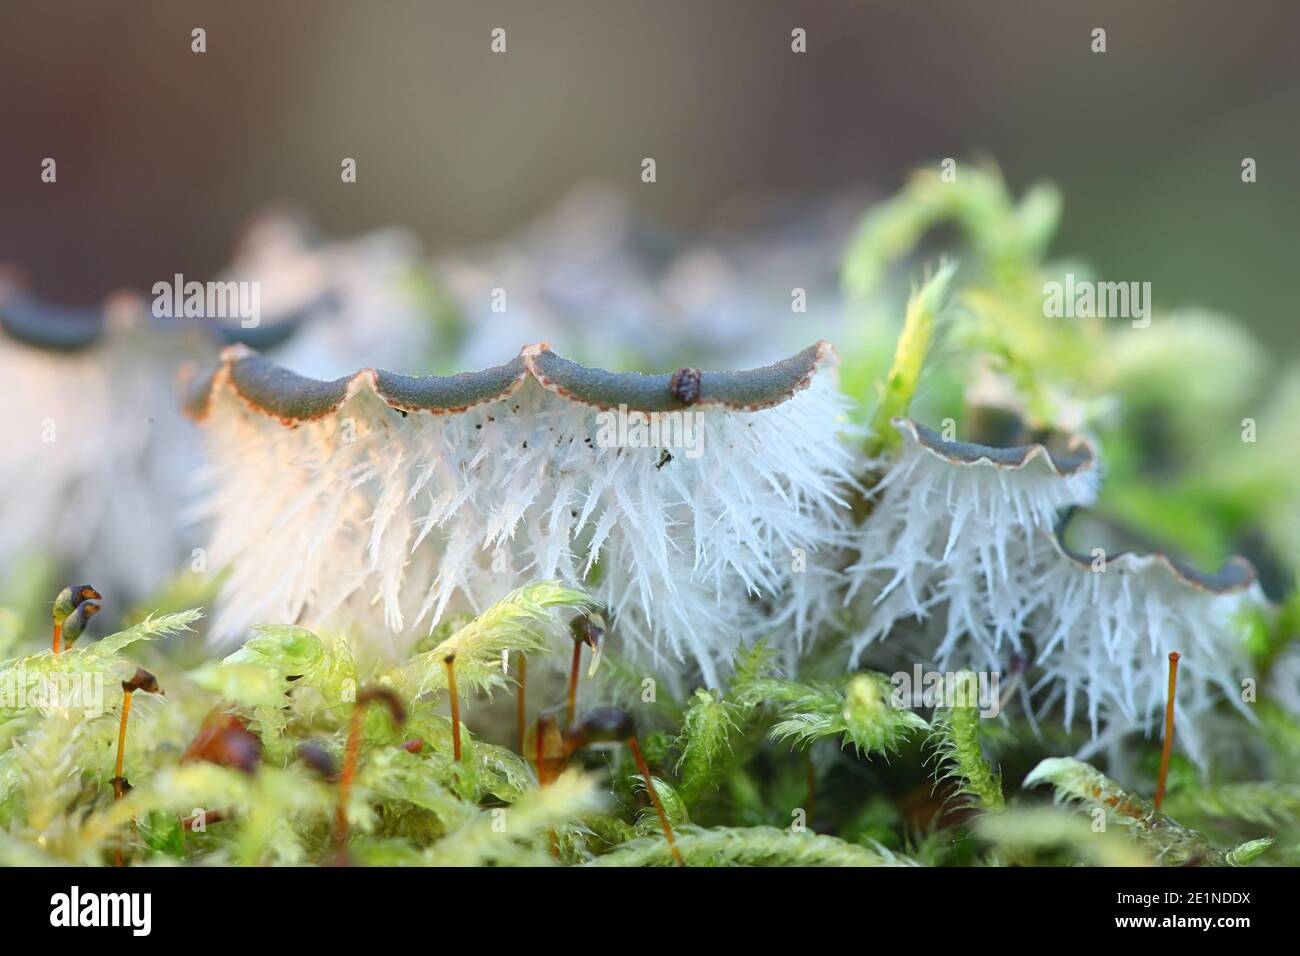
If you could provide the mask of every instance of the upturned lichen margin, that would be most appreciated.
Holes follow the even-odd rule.
[[[1203,592],[1222,595],[1246,591],[1256,582],[1258,576],[1254,567],[1245,557],[1230,555],[1216,573],[1203,572],[1171,555],[1158,551],[1145,554],[1129,551],[1106,555],[1106,566],[1127,573],[1137,574],[1152,568],[1161,568],[1181,585]],[[1065,540],[1067,526],[1078,511],[1071,509],[1058,521],[1052,535],[1052,539],[1058,551],[1075,566],[1086,573],[1092,573],[1093,556],[1072,549]]]
[[[984,463],[1002,469],[1018,470],[1039,459],[1043,459],[1058,476],[1064,477],[1096,468],[1096,456],[1090,441],[1080,436],[1071,436],[1064,452],[1056,452],[1039,443],[1002,448],[943,438],[941,434],[911,419],[895,418],[891,422],[899,431],[936,456],[951,464],[960,465],[978,465]]]
[[[1064,452],[1053,451],[1041,443],[1002,448],[946,439],[937,432],[910,419],[894,418],[892,423],[903,435],[945,462],[959,466],[989,466],[1010,470],[1020,470],[1036,460],[1042,460],[1058,476],[1063,478],[1097,468],[1097,460],[1092,444],[1081,436],[1071,436],[1066,442]],[[1154,567],[1162,569],[1180,585],[1212,594],[1228,594],[1248,590],[1257,580],[1256,570],[1248,560],[1238,555],[1229,556],[1219,570],[1213,573],[1203,572],[1167,553],[1157,551],[1147,554],[1123,552],[1107,556],[1107,565],[1127,573],[1139,573]],[[1071,549],[1066,543],[1065,531],[1077,508],[1062,513],[1050,537],[1057,551],[1074,566],[1091,574],[1093,557]]]
[[[181,381],[184,409],[193,419],[204,420],[216,390],[228,386],[254,410],[287,424],[324,418],[364,387],[391,407],[404,412],[455,413],[512,395],[530,375],[544,388],[571,401],[604,410],[625,406],[629,411],[656,412],[715,406],[736,411],[755,411],[779,405],[809,385],[816,373],[839,362],[831,344],[821,341],[788,358],[765,367],[742,371],[703,372],[687,368],[671,374],[616,373],[582,366],[552,352],[547,343],[526,346],[510,364],[449,376],[412,376],[367,368],[328,383],[301,376],[238,344],[225,348],[217,365],[201,372],[192,366],[182,371]]]

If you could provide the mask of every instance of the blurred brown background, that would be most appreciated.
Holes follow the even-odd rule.
[[[1016,187],[1047,177],[1064,187],[1067,211],[1056,251],[1086,255],[1110,278],[1151,280],[1159,305],[1200,304],[1239,315],[1275,344],[1295,347],[1291,284],[1300,199],[1300,5],[1291,0],[1051,3],[1035,0],[840,2],[517,0],[510,2],[177,2],[5,2],[0,20],[0,260],[22,265],[44,298],[87,302],[123,284],[144,287],[175,272],[209,274],[224,262],[243,222],[270,200],[296,201],[333,234],[399,223],[415,230],[433,251],[505,234],[582,182],[597,178],[624,185],[648,213],[684,227],[718,216],[739,198],[819,195],[856,185],[890,192],[915,163],[944,156],[993,156]],[[641,157],[657,158],[658,183],[639,183]],[[343,156],[359,160],[359,183],[339,182]],[[207,28],[208,53],[190,53],[190,29]],[[808,54],[790,53],[790,29],[807,29]],[[489,30],[507,29],[508,53],[489,52]],[[1259,183],[1239,182],[1244,156],[1258,160]],[[38,181],[45,156],[58,160],[58,184]],[[1090,30],[1108,31],[1108,53],[1090,53]]]

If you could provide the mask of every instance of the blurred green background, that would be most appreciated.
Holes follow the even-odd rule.
[[[0,260],[21,265],[45,299],[84,303],[120,286],[145,287],[171,273],[210,274],[224,263],[244,221],[271,200],[302,205],[329,232],[346,234],[388,224],[408,225],[435,251],[506,234],[580,183],[602,179],[626,188],[645,213],[684,228],[716,222],[749,200],[817,196],[860,187],[865,197],[891,194],[914,164],[943,157],[994,157],[1017,193],[1029,182],[1049,178],[1065,191],[1066,216],[1052,252],[1087,256],[1107,278],[1151,281],[1158,308],[1196,304],[1239,316],[1274,347],[1295,350],[1290,285],[1299,200],[1300,6],[1294,0],[1098,2],[820,2],[547,0],[543,2],[135,2],[5,3],[0,20]],[[338,165],[344,155],[358,159],[359,183],[342,185]],[[50,155],[58,160],[58,185],[40,184],[40,161]],[[641,157],[657,158],[658,183],[639,183]],[[508,53],[489,52],[489,30],[507,29]],[[207,29],[208,53],[190,53],[190,29]],[[808,53],[789,52],[793,27],[807,29]],[[1240,161],[1257,159],[1259,182],[1241,184]],[[1107,53],[1090,52],[1092,28],[1107,29]]]

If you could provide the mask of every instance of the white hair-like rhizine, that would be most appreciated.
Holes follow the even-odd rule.
[[[124,603],[140,598],[161,585],[192,546],[180,525],[192,463],[197,452],[193,432],[175,407],[173,373],[182,351],[173,343],[144,348],[139,333],[121,332],[89,349],[64,353],[11,342],[0,332],[0,375],[10,400],[5,414],[12,434],[0,461],[0,499],[6,503],[4,521],[0,523],[0,578],[8,578],[24,561],[39,555],[52,557]]]
[[[232,390],[216,389],[211,412],[213,560],[231,568],[214,629],[218,640],[240,640],[256,622],[287,621],[352,635],[365,647],[389,656],[400,655],[450,611],[479,611],[528,580],[551,578],[586,586],[612,613],[623,650],[652,663],[689,662],[713,685],[743,641],[755,639],[774,608],[794,640],[816,606],[832,604],[817,586],[792,586],[791,559],[797,548],[812,556],[843,543],[849,523],[850,453],[839,440],[845,402],[824,372],[806,388],[772,408],[750,412],[711,407],[690,411],[702,431],[699,457],[653,447],[600,447],[596,409],[547,390],[529,377],[515,393],[453,414],[395,410],[365,387],[354,389],[333,415],[288,426],[250,407]]]
[[[600,439],[599,411],[542,374],[464,410],[402,410],[368,372],[351,378],[343,398],[324,413],[281,420],[231,387],[211,391],[213,561],[230,569],[214,627],[217,640],[239,640],[258,622],[283,621],[350,635],[365,650],[396,658],[450,613],[479,612],[520,584],[549,577],[584,586],[609,610],[622,651],[676,677],[693,671],[716,686],[739,648],[763,637],[794,658],[835,618],[854,620],[847,647],[851,665],[881,641],[900,642],[939,670],[1032,666],[1034,678],[1021,689],[1034,717],[1060,711],[1067,725],[1085,718],[1099,746],[1133,731],[1152,733],[1163,710],[1169,650],[1183,653],[1177,728],[1194,759],[1204,760],[1203,723],[1217,703],[1231,696],[1246,663],[1231,618],[1256,588],[1205,586],[1163,558],[1118,557],[1100,570],[1066,551],[1054,531],[1063,510],[1096,500],[1099,468],[1090,445],[1077,441],[1057,455],[1040,446],[1001,450],[948,441],[910,421],[896,420],[903,446],[871,493],[869,516],[855,525],[849,508],[862,468],[833,377],[821,371],[784,399],[756,412],[707,403],[690,410],[700,437],[699,456],[675,448],[612,446]]]
[[[1042,532],[1051,530],[1061,509],[1094,501],[1099,483],[1093,466],[1062,474],[1041,448],[1014,468],[981,457],[971,461],[955,460],[922,442],[913,423],[898,421],[897,426],[904,439],[901,453],[874,490],[875,502],[871,515],[860,531],[859,559],[849,569],[849,598],[861,593],[873,606],[851,649],[856,660],[871,643],[885,639],[899,620],[937,618],[938,636],[933,659],[942,669],[956,661],[987,666],[1021,650],[1026,610],[1024,596],[1032,590],[1038,557],[1046,548]]]
[[[1059,543],[1055,528],[1063,510],[1095,501],[1099,480],[1091,454],[1062,468],[1042,447],[1025,449],[1018,460],[981,456],[976,446],[923,440],[914,423],[897,421],[904,447],[875,489],[873,514],[860,530],[861,554],[849,570],[849,596],[865,609],[851,646],[852,659],[896,633],[895,625],[914,618],[909,641],[938,670],[962,668],[1004,672],[1017,657],[1033,665],[1038,675],[1027,696],[1039,717],[1059,708],[1066,726],[1085,716],[1097,746],[1132,732],[1153,733],[1166,706],[1169,651],[1182,653],[1176,721],[1180,739],[1198,764],[1206,760],[1203,729],[1212,709],[1225,699],[1239,705],[1237,682],[1247,669],[1247,658],[1232,619],[1246,600],[1258,599],[1258,587],[1216,590],[1188,579],[1164,558],[1124,555],[1094,565],[1068,553]]]

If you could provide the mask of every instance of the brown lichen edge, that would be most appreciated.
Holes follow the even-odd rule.
[[[1079,436],[1071,438],[1067,455],[1055,454],[1041,444],[999,448],[966,442],[945,440],[939,433],[910,419],[894,418],[891,424],[919,446],[946,462],[961,466],[985,465],[1008,470],[1019,470],[1040,458],[1061,478],[1096,468],[1097,460],[1091,443]],[[1140,573],[1153,567],[1163,568],[1176,581],[1195,590],[1220,595],[1241,592],[1249,589],[1258,578],[1253,565],[1243,557],[1231,555],[1215,574],[1204,573],[1165,553],[1139,554],[1135,552],[1121,552],[1106,557],[1108,569],[1113,568],[1121,572]],[[1066,527],[1076,510],[1071,508],[1057,524],[1050,536],[1058,552],[1073,566],[1092,574],[1092,559],[1069,548],[1065,542]]]
[[[131,310],[133,322],[144,324],[150,334],[201,333],[223,344],[241,344],[262,349],[273,349],[292,338],[324,301],[323,295],[302,307],[251,328],[244,328],[239,321],[189,317],[157,317],[133,292],[121,292],[109,297],[104,303],[90,307],[52,305],[23,294],[0,295],[0,337],[34,349],[53,353],[76,354],[93,350],[110,341],[115,331],[108,314],[115,297]]]
[[[816,372],[839,362],[832,346],[823,340],[782,361],[758,369],[699,373],[698,394],[675,388],[673,374],[616,373],[584,367],[554,354],[547,343],[526,346],[512,362],[480,371],[448,376],[410,376],[369,368],[327,383],[295,374],[242,345],[227,346],[216,365],[202,371],[191,365],[181,371],[182,405],[189,416],[199,422],[206,418],[215,390],[228,386],[253,410],[288,425],[325,418],[365,387],[391,407],[402,412],[458,413],[484,403],[508,397],[531,375],[542,387],[569,400],[603,410],[625,406],[629,411],[656,412],[708,406],[738,411],[754,411],[777,406],[810,384]]]
[[[1217,595],[1224,595],[1248,591],[1257,579],[1257,573],[1250,561],[1238,555],[1229,556],[1216,573],[1205,573],[1163,552],[1140,553],[1129,551],[1105,555],[1107,574],[1116,569],[1122,573],[1139,574],[1154,567],[1162,569],[1176,581],[1194,590]],[[1092,555],[1085,555],[1070,548],[1065,541],[1066,530],[1077,510],[1072,508],[1064,514],[1050,534],[1053,545],[1069,563],[1084,573],[1104,573],[1092,570]]]
[[[1055,454],[1042,444],[1037,444],[1000,448],[961,441],[943,439],[939,433],[911,419],[895,418],[890,421],[896,429],[935,456],[951,464],[964,466],[985,465],[1008,470],[1020,470],[1037,460],[1044,460],[1054,473],[1062,478],[1093,469],[1098,462],[1091,442],[1080,436],[1070,438],[1068,454]]]

